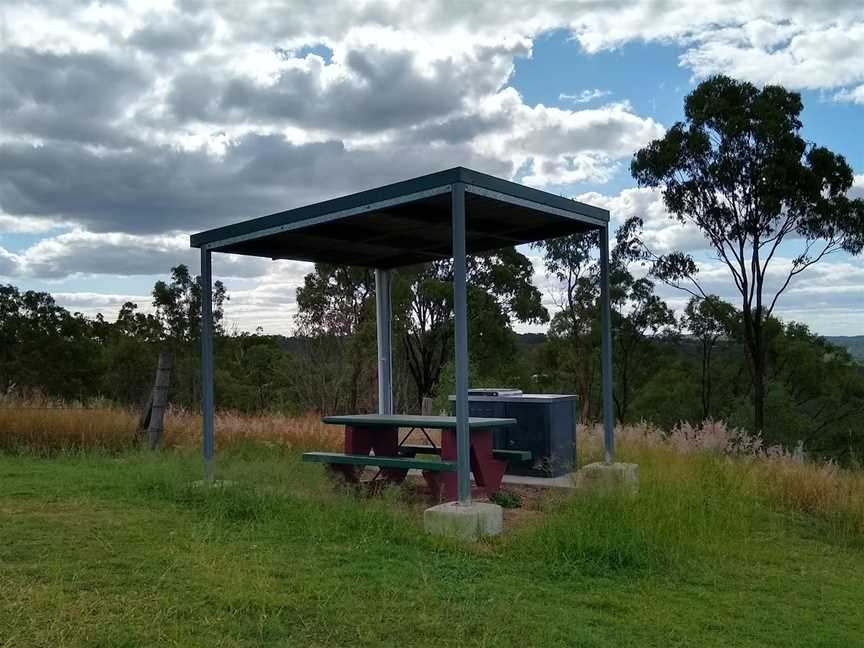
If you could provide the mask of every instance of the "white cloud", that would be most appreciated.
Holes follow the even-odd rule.
[[[144,294],[119,294],[92,292],[62,292],[51,292],[56,303],[71,312],[79,312],[91,318],[101,313],[108,321],[114,320],[122,305],[128,302],[135,303],[144,312],[152,312],[152,296]]]
[[[26,216],[14,216],[5,214],[0,210],[0,241],[2,241],[3,234],[41,234],[52,230],[66,228],[70,225],[62,222],[56,222],[42,218]]]
[[[853,185],[849,192],[850,196],[864,199],[864,174],[861,174],[854,176]]]
[[[229,299],[224,305],[224,322],[227,329],[251,331],[260,326],[266,333],[290,335],[294,329],[293,317],[296,312],[295,289],[303,283],[303,277],[313,269],[312,264],[292,261],[268,261],[252,286],[242,285],[250,283],[237,280],[231,281],[230,257],[225,255],[215,255],[213,264],[214,278],[224,280],[229,293]],[[109,321],[115,318],[121,306],[129,301],[136,303],[143,312],[152,312],[152,296],[148,293],[119,293],[91,291],[61,291],[51,292],[58,304],[73,312],[80,312],[93,318],[99,312]],[[154,273],[154,279],[168,280],[166,268],[162,272]],[[197,265],[191,265],[192,274],[197,274]],[[3,262],[2,250],[0,250],[0,269]]]
[[[670,216],[665,207],[661,192],[651,188],[632,188],[621,191],[618,195],[609,196],[596,192],[589,192],[575,196],[577,200],[608,209],[612,218],[613,228],[617,226],[635,215],[643,219],[643,238],[648,247],[657,254],[663,254],[675,250],[693,252],[706,249],[709,245],[698,228],[691,223],[683,224]]]
[[[573,111],[539,105],[532,107],[525,105],[516,91],[508,88],[487,99],[480,107],[480,114],[490,120],[497,118],[504,120],[506,127],[492,130],[475,138],[476,148],[484,155],[498,159],[509,159],[515,170],[531,162],[530,172],[522,179],[525,183],[537,186],[559,185],[588,180],[607,180],[617,167],[617,162],[664,133],[664,128],[654,120],[636,115],[627,103],[610,104],[601,108]]]
[[[591,53],[636,41],[672,42],[683,48],[681,62],[698,77],[721,71],[760,83],[779,82],[793,88],[822,88],[838,100],[864,103],[864,8],[858,0],[824,3],[777,0],[714,3],[630,1],[579,4],[474,2],[309,2],[164,0],[129,4],[5,0],[0,17],[0,232],[43,233],[47,238],[15,254],[0,247],[0,274],[18,279],[158,275],[180,262],[198,265],[186,233],[460,164],[550,189],[582,181],[601,183],[619,173],[635,150],[663,133],[663,126],[622,102],[585,108],[607,94],[599,88],[560,96],[570,109],[528,104],[511,85],[515,59],[529,56],[535,37],[552,29],[566,29]],[[226,260],[216,273],[223,277],[261,278],[259,287],[237,289],[228,313],[245,327],[260,322],[283,328],[305,267],[277,271],[257,259]],[[668,219],[656,191],[629,188],[614,196],[586,195],[585,200],[609,208],[617,220],[638,213],[645,219],[645,237],[659,251],[705,247],[699,233]],[[333,55],[297,54],[312,44],[326,47]]]
[[[787,290],[779,297],[774,314],[786,321],[798,321],[807,323],[816,331],[824,335],[854,335],[862,333],[861,306],[864,301],[864,260],[857,258],[838,259],[834,260],[829,258],[818,263],[794,279]],[[741,308],[741,297],[736,290],[729,270],[721,262],[700,262],[699,282],[707,292],[716,294]],[[764,293],[770,301],[792,266],[792,257],[774,258],[769,268]],[[660,285],[658,291],[680,310],[687,301],[680,291]],[[857,311],[857,320],[848,316]]]
[[[561,93],[559,95],[559,100],[566,101],[570,101],[577,104],[588,103],[595,100],[603,98],[610,95],[611,91],[596,89],[587,89],[575,94]]]
[[[863,84],[856,87],[848,89],[843,89],[834,94],[834,98],[839,101],[861,104],[864,104],[864,84]]]
[[[59,279],[70,277],[123,277],[139,275],[152,276],[163,274],[180,263],[196,268],[198,251],[190,248],[186,235],[144,236],[121,233],[94,233],[79,229],[40,240],[19,253],[12,253],[0,247],[0,274],[20,278]],[[224,277],[257,277],[263,274],[270,260],[232,255],[219,255],[220,261],[218,268]]]
[[[795,320],[808,323],[813,330],[825,335],[862,334],[861,306],[864,302],[864,258],[832,254],[794,278],[778,300],[775,314],[787,321]],[[679,250],[692,254],[699,267],[698,280],[705,292],[715,294],[740,307],[741,298],[736,290],[730,271],[724,263],[715,259],[706,240],[695,226],[689,223],[685,225],[670,217],[664,206],[660,191],[648,188],[631,188],[610,196],[595,192],[580,194],[573,198],[610,210],[613,230],[631,216],[640,216],[644,222],[643,239],[651,250],[659,254]],[[793,262],[794,244],[781,248],[780,254],[772,260],[766,277],[764,293],[770,300],[786,278]],[[657,290],[675,311],[682,311],[690,295],[658,282]],[[537,257],[534,261],[538,285],[549,296],[556,285],[544,277],[541,260]],[[864,174],[856,176],[852,194],[864,195]],[[646,272],[639,265],[631,269],[636,273]]]
[[[509,85],[515,58],[529,56],[534,37],[553,28],[567,29],[591,52],[636,40],[674,41],[686,48],[682,61],[700,75],[723,70],[760,81],[781,80],[795,87],[834,87],[863,81],[864,10],[856,3],[833,3],[831,9],[794,2],[742,3],[686,3],[612,2],[573,9],[564,4],[356,2],[291,5],[267,1],[122,5],[54,1],[37,4],[9,0],[4,6],[4,46],[0,51],[0,104],[5,114],[0,130],[0,204],[10,215],[72,221],[94,231],[163,232],[194,229],[266,212],[458,163],[510,177],[527,168],[526,183],[553,187],[581,181],[603,182],[616,173],[633,151],[663,131],[660,125],[621,102],[584,111],[528,105]],[[333,56],[301,55],[303,45],[325,45]],[[393,159],[413,161],[402,173],[393,172]],[[576,101],[598,98],[604,91],[588,89]]]
[[[761,20],[755,25],[751,23],[732,28],[705,33],[697,38],[697,43],[682,56],[682,63],[691,68],[699,76],[721,73],[753,81],[760,84],[772,83],[800,89],[829,88],[847,85],[864,80],[864,22],[853,24],[841,22],[798,26]],[[771,29],[776,36],[766,38],[763,33]]]

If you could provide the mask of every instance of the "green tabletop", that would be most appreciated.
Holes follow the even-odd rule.
[[[434,429],[451,429],[456,428],[456,417],[452,416],[393,415],[370,414],[362,415],[343,415],[322,417],[322,421],[329,424],[337,424],[361,427],[410,427]],[[500,418],[468,417],[469,428],[476,429],[496,428],[513,426],[517,424],[517,420],[513,418]]]

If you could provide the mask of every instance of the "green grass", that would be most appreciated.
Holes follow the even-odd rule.
[[[788,511],[742,488],[729,461],[708,457],[686,457],[671,467],[647,456],[642,463],[642,487],[638,497],[549,496],[534,513],[507,512],[523,518],[501,539],[471,546],[429,537],[422,532],[422,505],[392,492],[371,500],[333,491],[318,465],[302,464],[294,455],[254,446],[238,446],[220,455],[220,477],[237,483],[224,489],[197,489],[190,483],[201,475],[197,454],[179,450],[157,455],[62,455],[51,458],[0,455],[0,646],[388,646],[429,645],[512,646],[850,646],[864,643],[864,554],[861,539],[837,524]]]

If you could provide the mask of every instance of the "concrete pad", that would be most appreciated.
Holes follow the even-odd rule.
[[[473,502],[464,505],[457,502],[448,502],[428,508],[424,513],[424,527],[428,533],[445,536],[468,541],[475,541],[484,536],[500,535],[503,530],[503,510],[501,506],[488,502]]]
[[[639,487],[639,479],[638,464],[624,463],[614,463],[610,464],[600,463],[592,463],[583,467],[576,472],[574,482],[577,489],[599,492],[606,492],[621,491],[628,494],[635,494]]]
[[[502,484],[518,485],[545,488],[565,488],[570,489],[574,488],[574,483],[575,473],[570,473],[556,477],[540,477],[534,476],[512,475],[505,474],[502,480]]]
[[[574,483],[575,473],[571,473],[555,477],[545,477],[527,476],[504,474],[502,480],[502,485],[519,485],[539,487],[560,488],[574,488]],[[410,469],[407,474],[413,477],[422,478],[422,470]],[[472,474],[472,484],[474,482]]]

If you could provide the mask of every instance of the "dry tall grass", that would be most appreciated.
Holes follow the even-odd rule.
[[[711,460],[711,467],[724,473],[723,483],[741,497],[760,497],[789,509],[827,519],[853,535],[864,537],[864,471],[844,469],[832,462],[821,462],[809,460],[800,448],[791,451],[778,446],[765,446],[760,436],[727,427],[723,422],[707,421],[697,427],[684,423],[667,432],[647,423],[616,427],[616,456],[618,460],[639,463],[656,480],[676,483],[683,487],[699,478],[706,466],[696,458]],[[583,461],[601,458],[603,449],[602,425],[590,427],[580,427],[576,434]]]
[[[139,414],[131,409],[107,403],[63,403],[41,399],[25,401],[0,401],[0,450],[23,450],[50,453],[55,451],[98,449],[116,451],[134,447],[138,441],[136,433]],[[254,441],[278,445],[285,448],[307,448],[336,449],[341,445],[342,435],[340,429],[323,424],[318,416],[312,414],[296,417],[273,414],[258,416],[221,412],[216,414],[217,443],[226,444],[247,441]],[[197,412],[174,408],[167,411],[165,422],[164,446],[168,448],[197,446],[201,438],[201,416]]]
[[[698,426],[683,424],[668,432],[647,424],[617,426],[616,431],[617,459],[641,464],[644,475],[686,488],[688,481],[704,478],[705,463],[699,459],[710,459],[712,470],[725,471],[724,484],[742,496],[761,497],[790,509],[831,519],[856,534],[864,536],[864,471],[845,470],[834,464],[810,461],[800,452],[764,446],[760,437],[729,428],[720,422],[707,421]],[[136,446],[137,412],[107,403],[67,404],[44,400],[22,402],[0,399],[0,450],[40,452],[98,449],[117,451]],[[324,425],[315,414],[295,417],[274,414],[255,416],[223,412],[216,416],[217,443],[223,447],[238,442],[253,441],[289,449],[339,449],[343,432],[336,426]],[[200,413],[172,408],[166,416],[165,447],[196,447],[200,442]],[[602,430],[600,426],[588,427],[580,426],[577,431],[577,445],[581,464],[602,457]]]

